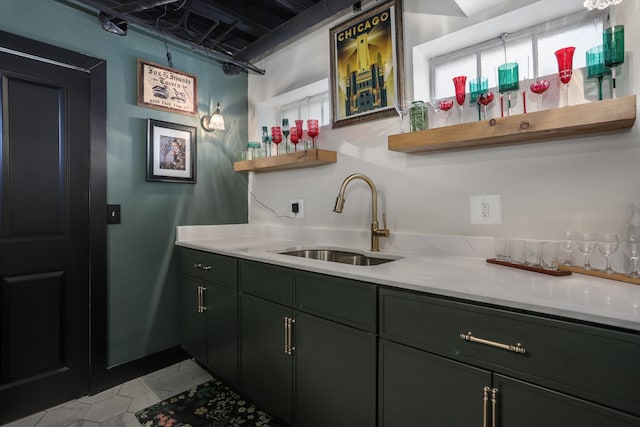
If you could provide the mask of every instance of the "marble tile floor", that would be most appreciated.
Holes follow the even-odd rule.
[[[160,401],[207,381],[213,377],[192,360],[186,360],[181,362],[124,383],[94,395],[80,398],[1,426],[0,427],[141,427],[135,416],[136,412]]]

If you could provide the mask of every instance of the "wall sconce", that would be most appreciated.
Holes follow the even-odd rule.
[[[99,12],[99,20],[103,29],[111,33],[122,36],[126,36],[127,34],[128,26],[127,22],[119,18],[111,16],[103,12]]]
[[[206,131],[210,132],[216,130],[223,131],[225,130],[224,119],[220,111],[220,105],[218,101],[216,110],[211,114],[202,116],[201,121],[202,128]]]

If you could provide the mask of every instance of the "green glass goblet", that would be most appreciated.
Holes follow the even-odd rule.
[[[480,104],[478,100],[478,95],[488,92],[488,78],[479,77],[469,80],[470,102],[471,104],[476,103],[478,107],[478,120],[481,121],[481,109]]]
[[[508,114],[510,117],[512,112],[511,105],[511,92],[519,89],[519,80],[518,63],[513,62],[503,64],[498,67],[498,72],[499,92],[502,94],[507,92]]]
[[[616,67],[624,63],[624,25],[617,25],[606,29],[603,33],[604,63],[606,67],[610,68],[612,77],[612,97],[616,99]]]
[[[603,100],[602,87],[603,76],[611,74],[611,69],[604,66],[604,49],[602,45],[590,48],[586,52],[587,78],[598,78],[598,92],[599,100]]]

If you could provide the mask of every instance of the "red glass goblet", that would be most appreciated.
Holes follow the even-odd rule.
[[[290,140],[292,145],[293,143],[294,147],[294,152],[298,151],[297,150],[297,143],[299,142],[299,138],[296,127],[291,127],[290,130]]]
[[[312,147],[315,148],[315,139],[319,134],[319,129],[318,120],[314,119],[309,119],[311,120],[307,120],[307,131],[308,135],[312,138]]]
[[[531,83],[530,87],[530,91],[538,95],[538,111],[542,111],[542,96],[545,91],[550,87],[550,81],[545,79],[541,79]]]
[[[453,78],[454,87],[455,87],[456,100],[459,106],[460,123],[464,122],[463,121],[463,106],[465,101],[466,95],[465,91],[467,76],[458,76]]]
[[[438,108],[443,111],[444,111],[444,125],[446,126],[447,124],[448,112],[453,106],[453,101],[450,99],[443,99],[439,101],[438,102]]]
[[[485,118],[485,121],[489,119],[487,110],[487,106],[494,100],[494,93],[489,91],[489,92],[482,93],[478,95],[477,100],[483,107],[484,114]]]
[[[295,120],[295,126],[297,130],[298,139],[301,140],[303,139],[303,120],[297,119],[299,120]]]
[[[565,96],[565,106],[568,106],[568,85],[571,79],[572,75],[572,63],[575,47],[567,47],[555,51],[555,55],[557,59],[559,76],[564,88]]]
[[[281,127],[279,126],[275,126],[271,128],[272,138],[272,142],[277,145],[276,146],[276,155],[278,155],[279,154],[278,149],[279,145],[282,141],[282,136],[283,138]]]

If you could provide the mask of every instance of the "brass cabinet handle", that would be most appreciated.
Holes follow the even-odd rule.
[[[286,355],[291,355],[295,349],[295,346],[292,345],[292,324],[295,323],[295,319],[287,317],[284,318],[285,335],[284,340],[285,340],[284,351]]]
[[[202,313],[206,310],[204,294],[206,290],[206,287],[202,286],[198,286],[197,288],[198,308],[197,306],[198,313]]]
[[[196,263],[192,266],[195,268],[203,270],[208,271],[212,269],[212,266],[208,265],[204,265],[201,263]]]
[[[496,427],[497,423],[497,416],[496,411],[497,397],[498,389],[485,386],[483,389],[483,427],[488,427],[488,408],[489,394],[491,394],[491,427]]]
[[[460,338],[466,341],[474,342],[499,348],[513,352],[521,354],[525,354],[526,350],[521,343],[516,343],[516,345],[511,345],[499,343],[497,342],[474,337],[471,332],[466,333],[468,334],[461,333]]]
[[[492,415],[492,427],[496,427],[497,423],[496,405],[498,389],[494,387],[491,391],[492,412],[491,417]]]

